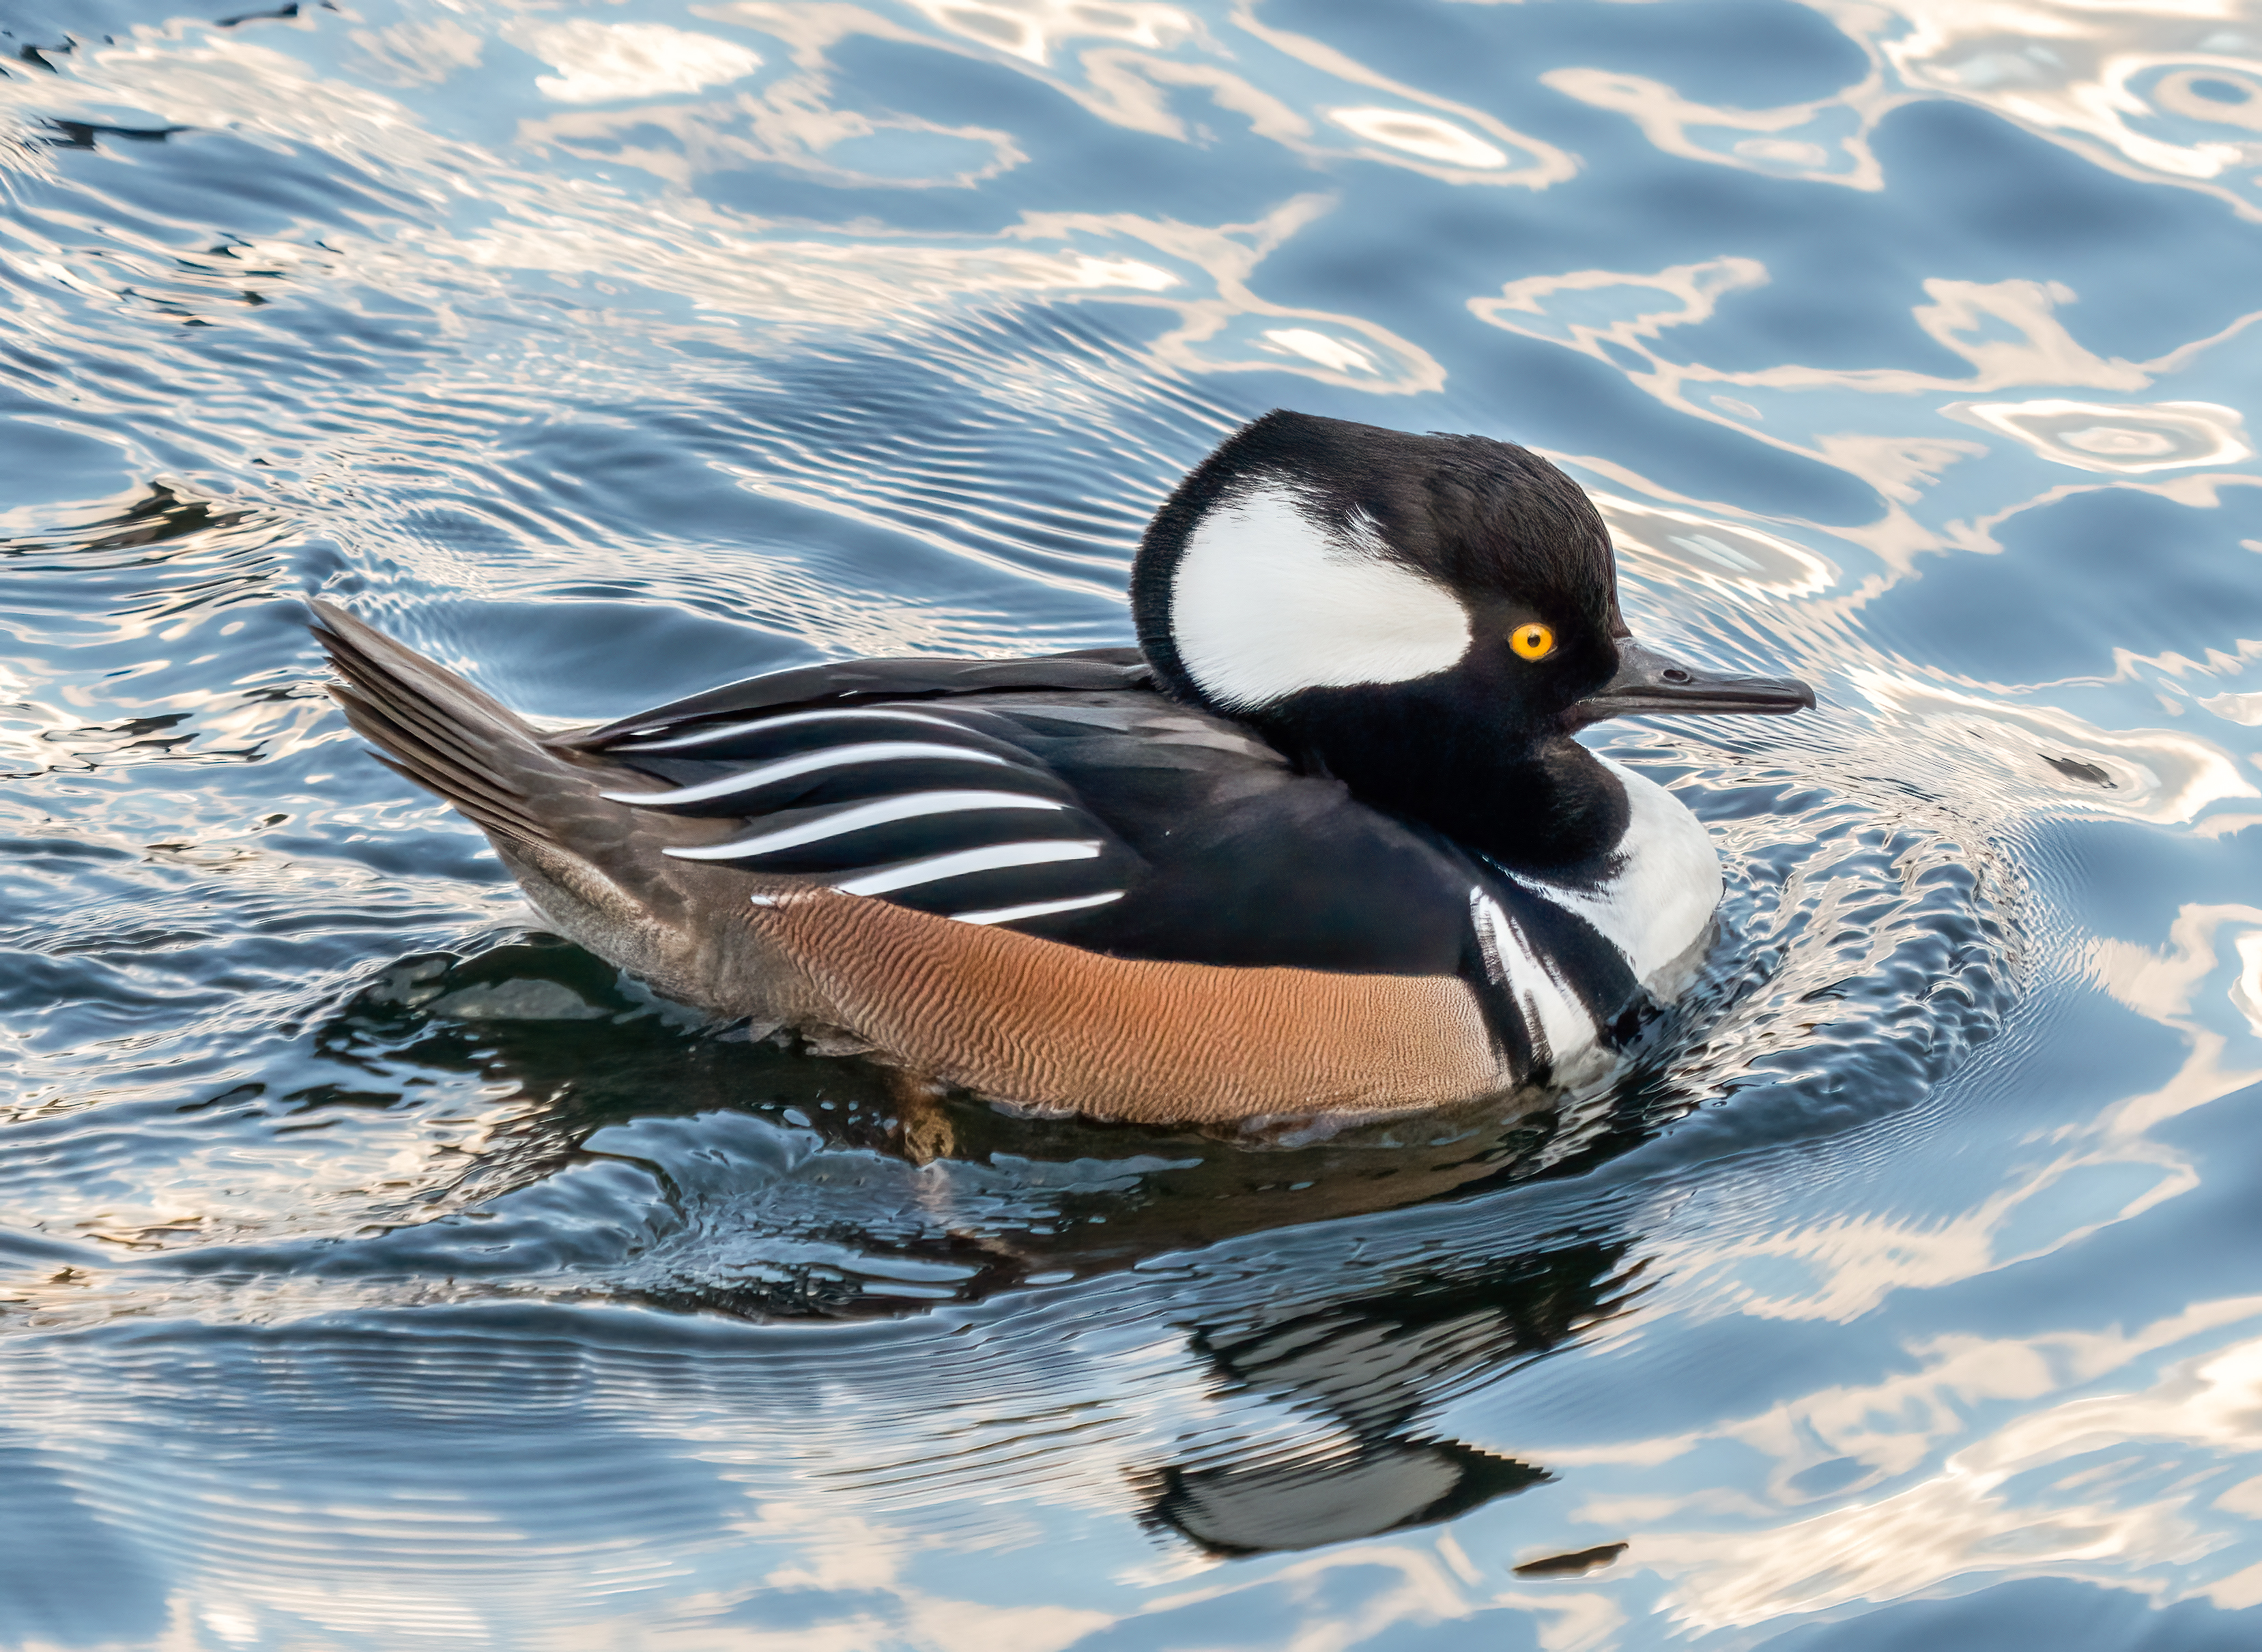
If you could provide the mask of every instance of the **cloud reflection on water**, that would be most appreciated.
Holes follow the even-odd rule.
[[[1648,77],[1577,68],[1552,69],[1544,78],[1564,93],[1635,119],[1651,142],[1675,155],[1776,176],[1880,190],[1886,183],[1869,138],[1892,111],[1928,97],[1967,102],[2067,146],[2089,161],[2144,180],[2207,190],[2247,217],[2262,217],[2254,190],[2262,178],[2262,152],[2242,135],[2262,124],[2262,83],[2253,75],[2262,40],[2246,10],[2227,0],[2165,0],[2165,4],[2100,4],[2027,0],[1805,0],[1862,47],[1870,67],[1862,81],[1827,97],[1764,110],[1704,105]]]

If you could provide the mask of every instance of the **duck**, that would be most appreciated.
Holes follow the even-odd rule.
[[[1790,715],[1816,704],[1803,681],[1704,672],[1637,641],[1621,615],[1613,544],[1594,502],[1564,470],[1527,448],[1483,435],[1406,432],[1278,409],[1232,433],[1170,493],[1142,535],[1127,581],[1135,644],[1012,658],[858,658],[768,672],[596,726],[547,730],[328,600],[311,604],[345,717],[385,763],[475,823],[546,924],[660,995],[719,1021],[844,1041],[922,1084],[1027,1111],[1154,1125],[1255,1129],[1283,1120],[1389,1117],[1565,1083],[1612,1059],[1682,990],[1712,933],[1723,877],[1706,828],[1664,786],[1581,743],[1582,729],[1626,715]]]

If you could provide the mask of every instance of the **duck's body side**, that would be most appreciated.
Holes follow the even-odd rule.
[[[1624,830],[1569,878],[1515,873],[1434,830],[1362,803],[1339,779],[1299,768],[1243,723],[1179,705],[1149,687],[1066,692],[998,685],[968,693],[836,707],[806,701],[746,716],[702,705],[695,717],[647,715],[580,743],[669,786],[637,784],[609,794],[639,807],[727,816],[742,825],[726,842],[673,853],[811,878],[967,923],[1001,924],[1110,958],[1246,968],[1287,967],[1367,976],[1458,978],[1475,993],[1516,1074],[1543,1077],[1610,1033],[1704,930],[1718,894],[1717,864],[1703,829],[1663,790],[1613,764],[1595,765],[1624,805]],[[1058,663],[1031,660],[1023,669],[1039,677]]]
[[[1131,650],[1025,661],[864,661],[774,674],[594,729],[543,735],[468,684],[335,607],[321,615],[351,718],[400,768],[478,822],[548,923],[667,995],[719,1016],[843,1031],[932,1075],[1021,1105],[1135,1118],[1199,1120],[1432,1107],[1556,1074],[1623,1037],[1652,988],[1708,923],[1718,877],[1704,831],[1668,795],[1623,770],[1639,820],[1604,880],[1583,889],[1509,874],[1433,832],[1358,803],[1336,779],[1300,772],[1243,726],[1165,699]],[[1668,888],[1665,909],[1637,892]]]
[[[1478,436],[1417,435],[1278,412],[1238,431],[1191,473],[1149,526],[1129,584],[1140,647],[1015,661],[854,661],[753,678],[597,729],[546,736],[451,674],[330,607],[320,609],[349,717],[400,769],[471,815],[555,927],[670,995],[721,1016],[846,1031],[914,1072],[1024,1105],[1162,1123],[1404,1110],[1569,1076],[1625,1038],[1708,929],[1721,880],[1703,828],[1660,788],[1596,757],[1573,736],[1598,718],[1656,711],[1783,714],[1813,703],[1804,684],[1695,672],[1636,644],[1619,614],[1609,534],[1577,485],[1537,454]]]

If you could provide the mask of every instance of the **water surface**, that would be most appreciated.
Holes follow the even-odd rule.
[[[0,4],[0,1648],[1254,1650],[2233,1647],[2262,1638],[2262,476],[2244,419],[2262,371],[2262,12],[2223,0],[1212,4],[1070,0],[561,4],[386,0],[184,13],[176,0]],[[1623,722],[1596,743],[1675,789],[1715,831],[1731,891],[1702,993],[1613,1083],[1536,1114],[1474,1113],[1257,1146],[953,1109],[947,1156],[905,1155],[883,1074],[853,1057],[715,1034],[543,932],[469,825],[370,760],[327,700],[299,598],[330,593],[541,718],[599,719],[751,672],[863,653],[1019,653],[1127,641],[1120,583],[1146,514],[1222,433],[1270,406],[1525,442],[1578,475],[1611,521],[1634,625],[1677,653],[1815,681],[1825,708],[1790,723]]]

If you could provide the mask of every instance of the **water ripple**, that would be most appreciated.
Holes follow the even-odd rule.
[[[2218,5],[1467,5],[638,3],[594,12],[398,0],[191,17],[165,0],[25,1],[0,27],[0,1354],[12,1404],[0,1434],[0,1645],[1105,1648],[1301,1644],[1996,1646],[2022,1634],[2126,1646],[2244,1643],[2262,1600],[2248,1107],[2262,1089],[2262,629],[2252,297],[2262,35]],[[1016,653],[1126,641],[1120,584],[1147,514],[1221,432],[1270,405],[1526,441],[1589,485],[1618,540],[1627,612],[1645,637],[1716,665],[1810,677],[1825,704],[1792,730],[1628,725],[1602,743],[1687,801],[1721,846],[1730,893],[1699,988],[1607,1083],[1520,1106],[1259,1143],[1012,1117],[953,1101],[951,1153],[908,1157],[885,1074],[856,1057],[715,1032],[539,930],[478,836],[367,759],[324,693],[300,600],[329,591],[539,718],[597,718],[761,669],[861,653]]]

